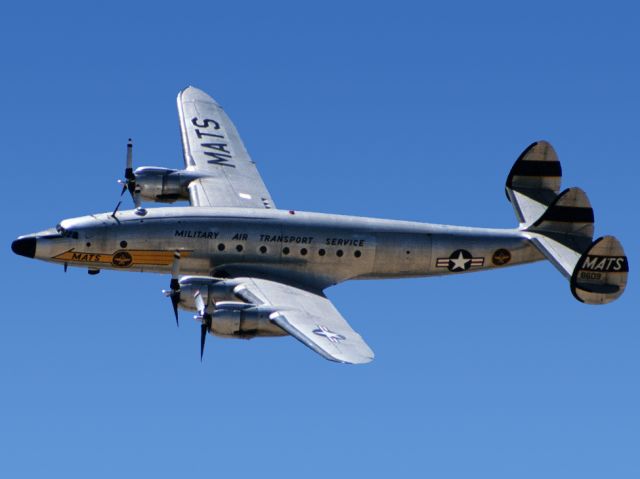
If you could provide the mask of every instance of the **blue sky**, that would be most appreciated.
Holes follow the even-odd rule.
[[[5,309],[0,321],[0,477],[175,477],[179,475],[229,477],[438,477],[442,478],[639,477],[640,441],[637,264],[637,147],[640,71],[638,60],[638,7],[631,2],[437,2],[206,2],[152,4],[41,2],[5,5],[0,19],[1,111],[4,204],[2,297]],[[631,272],[628,290],[616,304],[591,308],[575,301],[564,278],[548,263],[458,277],[346,283],[327,293],[378,355],[370,366],[350,367],[326,362],[292,339],[227,341],[209,338],[204,364],[198,361],[198,327],[185,312],[176,330],[169,303],[159,292],[169,284],[166,276],[103,272],[96,277],[15,256],[8,247],[15,236],[55,225],[60,219],[114,208],[127,138],[134,137],[136,165],[182,166],[175,94],[189,83],[206,90],[227,108],[280,208],[479,226],[512,227],[517,223],[503,190],[507,173],[520,151],[536,138],[551,141],[563,162],[564,186],[582,186],[595,208],[596,235],[616,234],[627,249]]]

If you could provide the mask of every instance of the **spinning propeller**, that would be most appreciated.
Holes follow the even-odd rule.
[[[215,303],[212,298],[208,298],[211,304],[206,306],[199,290],[194,293],[194,298],[198,314],[194,319],[202,321],[201,330],[200,352],[201,362],[203,355],[207,333],[211,330],[212,322],[212,315],[215,308]]]
[[[178,305],[181,298],[181,294],[179,281],[180,257],[180,252],[176,250],[174,253],[174,257],[172,265],[170,286],[170,290],[162,290],[163,294],[171,299],[173,309],[177,326],[179,327],[178,312]]]
[[[127,190],[128,190],[134,202],[137,213],[142,215],[146,213],[141,206],[140,188],[136,181],[136,177],[133,170],[132,151],[133,147],[131,138],[129,139],[127,145],[127,149],[125,173],[125,180],[119,179],[117,182],[123,186],[121,191],[120,198],[112,214],[112,217],[116,218],[116,214],[120,207],[122,202],[122,197]]]

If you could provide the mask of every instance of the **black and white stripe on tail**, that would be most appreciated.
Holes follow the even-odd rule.
[[[570,188],[560,193],[547,209],[526,231],[540,233],[564,245],[580,254],[590,246],[593,239],[594,229],[594,214],[589,199],[581,188]]]
[[[629,269],[628,260],[619,241],[614,236],[605,236],[594,241],[589,249],[579,259],[570,280],[571,290],[575,298],[582,302],[589,304],[605,304],[615,300],[623,293],[626,285]]]
[[[589,199],[580,188],[569,188],[560,193],[562,169],[552,145],[544,141],[538,141],[527,147],[513,165],[506,182],[507,196],[513,205],[520,224],[519,228],[539,251],[569,280],[573,295],[582,302],[590,304],[605,304],[617,299],[625,289],[629,269],[628,262],[620,242],[612,236],[605,236],[593,242],[594,214]]]
[[[513,206],[519,221],[522,225],[527,225],[536,220],[554,200],[559,192],[561,186],[562,168],[555,151],[549,143],[541,140],[531,144],[522,152],[514,164],[507,178],[505,189],[507,196]]]

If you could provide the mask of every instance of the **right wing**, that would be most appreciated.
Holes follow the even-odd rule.
[[[202,177],[191,182],[189,186],[190,203],[194,206],[240,207],[255,208],[275,208],[274,202],[241,140],[235,127],[220,105],[204,92],[194,87],[189,87],[179,93],[177,99],[184,155],[185,168],[190,171],[201,173]]]
[[[241,283],[234,291],[236,295],[249,303],[273,307],[275,311],[269,318],[284,330],[304,344],[328,360],[344,363],[363,364],[373,360],[374,354],[359,334],[354,331],[329,300],[325,296],[273,281],[254,278],[235,278]]]

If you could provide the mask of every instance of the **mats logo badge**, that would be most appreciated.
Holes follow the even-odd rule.
[[[629,268],[626,256],[606,256],[588,255],[584,258],[581,268],[583,270],[607,272],[628,272]]]
[[[436,267],[441,268],[448,268],[449,271],[454,272],[465,271],[471,268],[478,268],[484,265],[484,257],[474,257],[466,250],[460,249],[455,251],[447,258],[437,258]]]
[[[113,255],[112,260],[112,265],[119,267],[129,267],[133,262],[133,257],[129,252],[125,251],[118,251]]]
[[[502,266],[507,264],[511,259],[511,253],[506,249],[502,248],[495,251],[492,257],[492,261],[494,265],[498,266]]]

